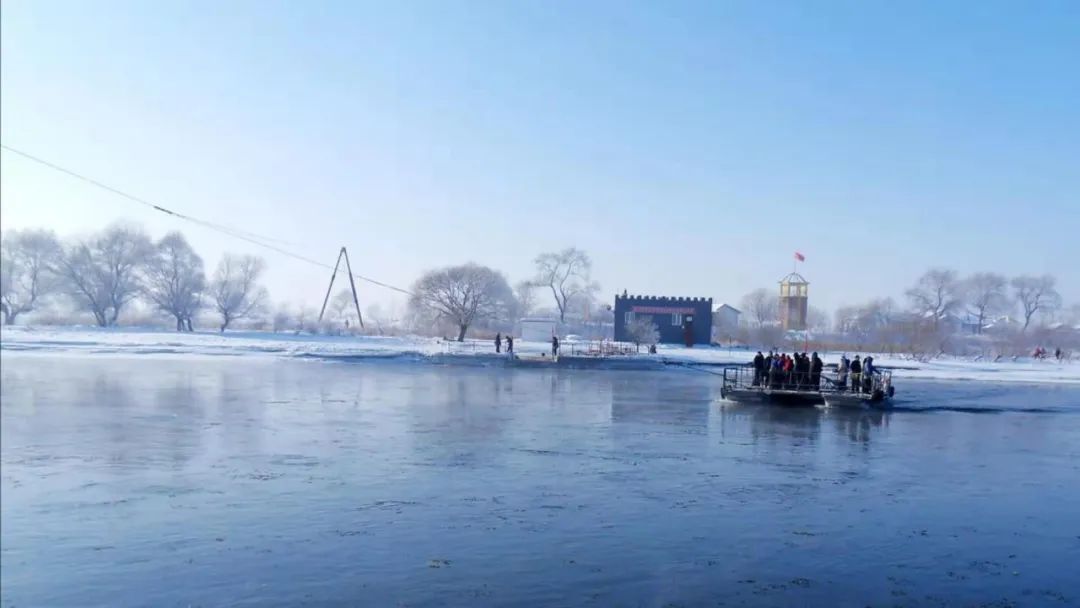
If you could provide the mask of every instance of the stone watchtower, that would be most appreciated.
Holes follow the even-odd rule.
[[[798,273],[794,272],[785,277],[780,281],[779,312],[781,324],[784,330],[805,330],[806,326],[808,303],[808,282]]]

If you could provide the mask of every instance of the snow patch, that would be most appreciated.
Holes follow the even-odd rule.
[[[342,361],[385,360],[440,362],[448,359],[476,358],[477,365],[492,362],[496,359],[491,341],[472,340],[461,343],[426,337],[326,336],[247,331],[219,333],[213,332],[178,333],[155,329],[64,327],[13,327],[0,329],[0,351],[7,353],[72,353],[102,355],[250,356],[314,358]],[[898,382],[906,378],[995,382],[1024,382],[1080,385],[1080,362],[1037,361],[1030,358],[997,362],[942,357],[926,363],[870,353],[858,353],[863,356],[872,354],[878,367],[893,368]],[[709,347],[688,348],[662,344],[657,355],[639,355],[671,363],[710,366],[750,363],[755,351]],[[550,343],[515,340],[515,353],[526,356],[550,352]],[[821,353],[827,364],[836,362],[841,353]]]

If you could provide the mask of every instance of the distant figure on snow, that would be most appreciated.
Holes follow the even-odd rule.
[[[513,337],[509,334],[506,338],[506,343],[507,345],[506,350],[507,354],[511,354],[512,356],[513,350]]]
[[[501,353],[502,339],[501,332],[496,334],[494,341],[496,353]]]
[[[559,346],[559,341],[556,335],[552,335],[552,343],[551,349],[552,353],[552,357],[555,358],[558,356]]]

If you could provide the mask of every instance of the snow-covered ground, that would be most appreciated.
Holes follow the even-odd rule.
[[[332,359],[397,358],[421,360],[442,355],[476,356],[493,354],[493,345],[488,341],[449,342],[438,338],[416,337],[352,337],[260,332],[196,333],[178,333],[155,329],[62,327],[5,327],[0,332],[0,350],[7,352],[76,353],[137,355],[314,357]],[[894,367],[898,378],[946,379],[1003,382],[1029,382],[1080,385],[1080,362],[1035,361],[1029,358],[996,362],[944,357],[930,362],[918,362],[875,354],[875,362],[880,367]],[[755,353],[743,350],[722,348],[662,346],[656,356],[669,362],[708,365],[749,362]],[[521,355],[538,354],[549,350],[549,344],[517,341],[514,350]],[[835,362],[840,353],[822,353],[826,363]],[[563,353],[570,353],[576,345],[564,342]]]

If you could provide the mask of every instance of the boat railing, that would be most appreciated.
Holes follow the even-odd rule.
[[[865,373],[853,374],[849,372],[839,373],[834,366],[824,369],[819,375],[808,372],[785,372],[778,370],[765,370],[758,372],[752,364],[725,367],[723,371],[723,383],[726,390],[777,390],[803,392],[848,392],[873,394],[879,391],[887,394],[892,384],[892,371],[878,369],[869,374]]]

